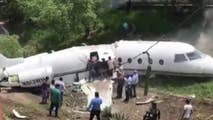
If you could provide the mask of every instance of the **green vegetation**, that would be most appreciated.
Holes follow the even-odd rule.
[[[125,113],[114,113],[110,119],[111,120],[128,120],[130,119],[123,114]]]
[[[18,35],[20,37],[19,42],[23,46],[24,50],[24,56],[27,56],[46,51],[63,49],[75,45],[80,45],[81,43],[94,44],[107,43],[111,43],[117,40],[122,39],[122,24],[127,21],[130,25],[134,24],[136,28],[136,32],[133,34],[131,34],[127,37],[130,39],[142,38],[143,39],[148,37],[159,36],[163,34],[174,30],[177,24],[183,21],[186,16],[190,15],[193,10],[188,10],[180,17],[173,14],[172,10],[165,8],[143,8],[135,10],[128,12],[124,10],[112,10],[107,7],[108,6],[106,0],[60,0],[16,0],[12,1],[5,1],[0,4],[1,11],[0,12],[0,20],[8,21],[8,25],[10,33]],[[193,23],[191,20],[195,21],[199,18],[203,18],[196,16],[188,21],[183,27],[189,27]],[[93,33],[90,37],[87,36]]]
[[[156,77],[158,78],[154,78],[150,79],[150,87],[161,91],[167,93],[169,92],[170,93],[184,95],[190,95],[195,94],[196,96],[197,97],[201,99],[204,98],[212,99],[213,97],[213,82],[211,79],[207,78],[196,78],[172,77]]]
[[[22,56],[23,52],[22,48],[21,47],[21,46],[18,41],[19,37],[15,35],[7,36],[9,35],[0,35],[0,48],[1,54],[3,54],[7,56],[8,57],[18,57]]]

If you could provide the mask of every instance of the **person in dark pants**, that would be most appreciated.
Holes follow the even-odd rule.
[[[65,84],[62,77],[60,77],[59,80],[58,80],[54,83],[59,85],[59,89],[61,93],[61,100],[60,98],[61,102],[60,100],[60,106],[62,106],[63,102],[63,98],[64,94],[66,87],[65,89]]]
[[[100,119],[101,108],[100,107],[102,103],[102,99],[100,98],[99,97],[99,93],[97,92],[95,92],[95,98],[93,98],[89,106],[90,114],[90,119],[88,120],[93,120],[94,116],[96,116],[97,120],[101,120]]]
[[[160,120],[160,111],[157,107],[157,103],[155,103],[154,100],[151,104],[151,107],[149,111],[148,110],[144,116],[143,120]]]
[[[133,75],[132,76],[132,97],[136,97],[137,96],[136,93],[136,87],[139,81],[139,76],[137,72],[138,71],[134,71]]]
[[[42,91],[42,102],[41,100],[40,104],[47,104],[47,101],[49,97],[49,93],[50,85],[48,82],[49,81],[49,77],[46,77],[45,81],[42,85],[41,87]]]
[[[58,117],[58,110],[60,103],[61,93],[59,89],[60,86],[57,84],[56,83],[55,88],[52,88],[51,91],[51,102],[49,110],[49,116],[53,115],[52,114],[53,109],[55,108],[55,117]]]
[[[126,77],[125,80],[125,91],[126,97],[124,101],[124,102],[128,102],[130,97],[131,97],[131,85],[132,79],[131,75],[128,75],[127,79]]]
[[[119,77],[116,78],[117,82],[117,94],[116,98],[122,98],[123,87],[124,83],[124,78],[122,74],[118,72],[117,71],[117,76]]]

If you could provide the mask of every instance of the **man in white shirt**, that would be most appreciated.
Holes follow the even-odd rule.
[[[113,73],[114,65],[112,60],[111,57],[108,57],[108,62],[107,60],[108,68],[108,76],[111,77],[112,77]]]
[[[193,109],[189,99],[186,99],[184,107],[184,111],[183,114],[181,118],[181,120],[190,120],[191,116],[193,112]]]

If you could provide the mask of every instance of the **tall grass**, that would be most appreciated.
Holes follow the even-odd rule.
[[[197,98],[203,99],[201,98],[213,99],[213,82],[212,78],[200,78],[178,77],[164,77],[160,76],[162,77],[153,78],[149,80],[149,83],[150,87],[161,91],[164,92],[168,92],[176,94],[188,95],[195,94]],[[143,86],[143,81],[142,84]]]

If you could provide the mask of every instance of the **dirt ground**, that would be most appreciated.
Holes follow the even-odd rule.
[[[4,91],[0,93],[0,101],[3,106],[4,116],[5,120],[14,120],[15,118],[12,112],[13,109],[17,110],[21,115],[25,115],[29,118],[27,120],[89,120],[89,114],[86,110],[86,106],[87,102],[86,97],[83,93],[72,92],[70,87],[70,91],[66,93],[66,94],[63,106],[60,110],[59,114],[59,118],[49,117],[48,114],[48,105],[43,105],[39,104],[40,100],[41,100],[40,96],[25,92],[4,92]],[[122,112],[129,117],[129,120],[142,120],[144,114],[149,108],[150,104],[138,106],[134,102],[141,101],[146,99],[143,95],[143,88],[137,88],[138,96],[137,100],[136,98],[130,99],[129,103],[122,102],[123,99],[113,99],[113,103],[112,107],[113,111],[118,112]],[[183,98],[171,95],[165,95],[160,93],[158,94],[155,92],[150,92],[148,97],[156,95],[163,101],[157,105],[161,111],[161,120],[179,120],[180,115],[181,115],[184,103]],[[194,109],[193,117],[192,120],[207,120],[207,118],[213,115],[213,101],[200,100],[194,99],[192,102]],[[209,120],[213,120],[213,117],[208,119]]]
[[[157,94],[156,92],[151,92],[148,97],[143,97],[143,91],[142,87],[137,89],[139,98],[134,98],[129,101],[129,103],[123,103],[122,100],[114,100],[114,102],[113,107],[121,112],[126,113],[124,114],[130,118],[130,120],[142,120],[145,113],[149,108],[150,106],[150,104],[142,105],[135,105],[135,103],[139,101],[143,101],[150,97],[154,96],[158,96],[161,101],[161,103],[158,103],[158,108],[160,109],[161,113],[161,120],[180,120],[181,115],[183,111],[184,102],[184,98],[183,97],[179,97],[172,95]],[[194,111],[192,118],[192,120],[213,120],[213,101],[199,100],[193,99],[192,102],[193,107]],[[212,116],[212,118],[208,118],[211,116]]]

